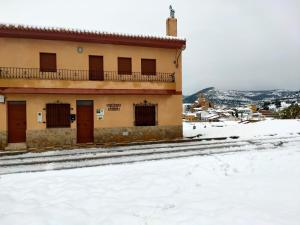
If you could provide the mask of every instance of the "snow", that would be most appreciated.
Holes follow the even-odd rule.
[[[272,120],[268,119],[260,122],[244,124],[237,121],[211,122],[183,122],[183,132],[185,137],[192,137],[199,136],[207,138],[219,137],[223,137],[238,136],[241,138],[257,137],[272,136],[284,136],[292,133],[295,134],[300,133],[300,120]],[[192,128],[196,125],[196,129]]]
[[[300,163],[299,146],[277,151],[272,150],[263,152],[248,152],[171,160],[122,165],[37,173],[2,176],[0,180],[0,225],[19,224],[45,224],[73,224],[121,224],[151,224],[236,224],[250,224],[271,225],[299,224],[300,218],[300,198],[299,194],[300,186]]]
[[[41,225],[52,225],[62,224],[67,225],[96,224],[115,225],[119,224],[142,225],[164,225],[169,224],[184,225],[203,224],[208,225],[223,224],[246,225],[300,225],[300,162],[299,120],[268,120],[251,124],[239,124],[232,122],[224,122],[222,127],[212,126],[213,122],[206,128],[197,128],[197,131],[210,130],[207,136],[225,132],[229,135],[237,133],[242,137],[251,136],[257,141],[270,139],[266,149],[262,150],[251,149],[250,145],[244,147],[247,151],[213,154],[202,156],[165,160],[65,170],[4,175],[0,175],[0,225],[20,224]],[[298,137],[297,141],[291,143],[287,137],[286,142],[276,147],[270,138],[284,138],[284,134],[293,137]],[[185,132],[190,131],[190,123],[185,123]],[[225,147],[224,151],[230,151],[233,147]]]

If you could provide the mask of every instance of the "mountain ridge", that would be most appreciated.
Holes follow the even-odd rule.
[[[183,97],[183,103],[193,103],[198,98],[199,94],[203,94],[207,99],[215,104],[219,105],[236,106],[253,103],[258,104],[265,101],[269,101],[272,102],[276,100],[280,100],[291,101],[291,102],[296,101],[300,99],[300,91],[294,91],[278,89],[269,90],[253,91],[227,90],[229,91],[220,90],[214,87],[209,87],[198,91],[193,94]]]

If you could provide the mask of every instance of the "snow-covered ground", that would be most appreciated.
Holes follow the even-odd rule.
[[[47,224],[52,225],[62,224],[66,225],[87,224],[129,224],[133,225],[150,224],[187,224],[224,224],[295,225],[300,224],[300,156],[299,145],[282,150],[272,150],[261,152],[254,151],[220,155],[151,162],[60,171],[9,175],[1,176],[0,183],[0,225],[23,224],[38,225]]]
[[[192,137],[196,136],[205,138],[222,137],[238,136],[241,138],[257,137],[274,136],[283,136],[300,133],[300,120],[278,120],[268,119],[260,122],[244,124],[236,121],[212,122],[183,122],[183,132],[185,137]],[[192,128],[195,127],[195,129]]]
[[[276,147],[270,144],[269,149],[235,152],[177,159],[143,162],[138,163],[43,172],[0,175],[0,225],[26,224],[35,225],[54,225],[99,224],[112,225],[119,224],[142,225],[176,225],[212,224],[257,225],[300,225],[300,141],[291,142],[287,141]],[[233,135],[236,131],[240,137],[244,135],[263,138],[291,136],[299,137],[300,127],[300,122],[296,120],[274,121],[251,124],[233,124],[222,127],[197,128],[202,132],[206,129],[212,130],[206,136],[212,135],[227,130],[226,134]],[[232,147],[227,147],[230,152]]]

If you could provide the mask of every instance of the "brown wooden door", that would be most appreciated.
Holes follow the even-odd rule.
[[[26,142],[26,102],[24,101],[9,101],[7,107],[8,105],[8,111],[7,109],[8,115],[8,143],[15,143]]]
[[[103,56],[94,56],[90,55],[89,58],[89,80],[104,80],[103,65]]]
[[[93,101],[77,101],[77,143],[90,143],[94,141],[94,128],[93,109]]]

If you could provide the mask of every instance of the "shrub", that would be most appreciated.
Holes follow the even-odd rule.
[[[293,104],[287,108],[282,110],[279,112],[278,113],[279,118],[284,119],[293,119],[300,118],[300,106],[297,104]]]

